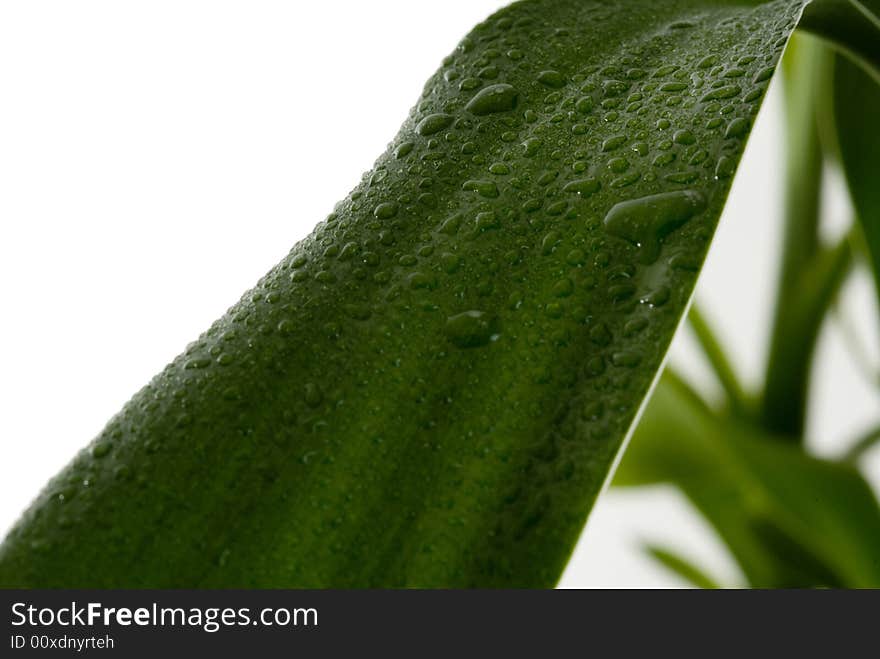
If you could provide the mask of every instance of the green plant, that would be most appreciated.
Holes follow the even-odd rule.
[[[399,134],[354,191],[222,318],[130,401],[94,442],[48,485],[0,547],[0,586],[179,587],[548,586],[554,584],[654,380],[690,297],[752,122],[805,2],[526,0],[502,10],[472,31],[431,79]],[[759,403],[742,391],[702,318],[691,317],[730,397],[725,410],[710,410],[672,373],[661,380],[618,478],[622,485],[673,479],[721,531],[756,585],[868,585],[880,582],[877,503],[854,467],[810,459],[796,440],[802,429],[809,361],[816,330],[853,258],[849,242],[827,248],[816,243],[816,189],[822,155],[812,103],[796,101],[791,130],[798,171],[793,170],[780,307],[766,389]],[[878,62],[874,4],[816,1],[809,6],[802,24],[845,47],[873,76]],[[869,114],[839,120],[841,151],[872,256],[877,257],[876,201],[867,176],[874,151],[848,133]],[[820,97],[826,60],[807,45],[794,51],[809,73],[788,92],[796,100]],[[850,84],[876,91],[873,81],[852,67],[834,80],[842,97]],[[654,554],[706,586],[710,581],[660,548]],[[705,482],[718,483],[746,501],[723,497]],[[828,492],[815,506],[811,486]],[[787,460],[784,480],[773,470]],[[721,467],[730,482],[711,477]]]
[[[724,400],[710,405],[675,372],[667,371],[635,433],[616,478],[620,487],[663,482],[675,484],[719,533],[752,587],[876,587],[880,581],[880,517],[874,495],[859,471],[859,461],[880,438],[880,428],[856,438],[834,459],[812,456],[804,441],[813,352],[820,327],[830,314],[839,289],[860,261],[868,263],[877,282],[880,199],[874,182],[880,159],[880,140],[872,122],[880,115],[880,88],[866,71],[812,37],[798,37],[786,53],[785,88],[789,123],[785,242],[772,336],[762,391],[744,391],[715,335],[697,308],[692,309],[688,319],[725,393]],[[826,162],[843,167],[857,217],[848,233],[833,245],[819,240],[821,179]],[[714,581],[671,551],[649,550],[684,579],[701,587]],[[880,45],[880,23],[873,21],[874,46]]]

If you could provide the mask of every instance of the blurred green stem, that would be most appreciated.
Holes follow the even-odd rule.
[[[773,434],[799,443],[803,435],[812,354],[821,317],[809,319],[811,324],[805,325],[806,318],[792,311],[804,307],[802,298],[812,292],[805,286],[804,273],[810,269],[819,249],[818,232],[820,212],[823,157],[819,136],[816,107],[823,92],[827,88],[831,60],[830,53],[818,40],[795,35],[787,51],[783,64],[787,118],[786,129],[785,216],[782,257],[760,415],[761,424]]]
[[[851,319],[838,300],[833,309],[833,317],[836,322],[843,337],[845,347],[857,370],[868,384],[874,386],[880,386],[880,370],[874,364],[858,332]]]
[[[835,245],[820,249],[810,263],[801,273],[799,287],[794,290],[785,305],[786,317],[784,324],[788,333],[788,341],[775,346],[778,352],[771,354],[768,382],[787,384],[790,388],[775,400],[780,407],[775,410],[768,409],[768,396],[765,391],[763,425],[772,433],[789,433],[783,436],[799,442],[803,434],[806,412],[806,400],[813,354],[820,328],[852,265],[852,249],[848,234]],[[783,373],[775,373],[771,381],[772,364],[778,369],[788,369]],[[779,423],[779,427],[771,425],[771,421]]]

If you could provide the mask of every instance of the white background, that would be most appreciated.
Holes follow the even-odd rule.
[[[0,5],[0,392],[0,532],[8,527],[40,487],[155,373],[214,320],[342,199],[393,136],[428,77],[470,27],[504,4],[496,0],[420,3],[402,0],[326,1],[321,3],[154,0],[150,2],[52,2],[7,0]],[[779,235],[782,106],[775,83],[753,136],[697,293],[748,380],[756,383],[762,362]],[[673,489],[658,488],[603,496],[562,580],[562,586],[677,586],[681,583],[643,557],[638,548],[641,539],[661,540],[704,562],[729,585],[741,580],[719,542]],[[832,325],[823,335],[808,435],[818,451],[831,454],[877,419],[878,397],[855,373],[838,331]],[[874,349],[878,330],[870,280],[863,272],[847,287],[844,305]],[[712,387],[689,336],[677,337],[672,358],[709,391]],[[844,193],[832,185],[828,207],[830,233],[839,233],[850,215]],[[880,455],[866,465],[880,483]]]

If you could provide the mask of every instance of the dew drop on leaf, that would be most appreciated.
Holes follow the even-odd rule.
[[[706,204],[704,197],[697,191],[686,190],[656,194],[621,202],[612,207],[604,219],[605,228],[609,234],[622,238],[638,246],[640,250],[640,258],[643,263],[653,263],[659,255],[661,240],[669,233],[682,225],[705,208]]]
[[[436,113],[427,116],[418,124],[416,129],[419,134],[425,136],[432,135],[447,127],[452,123],[453,119],[452,115],[441,113]]]
[[[486,87],[474,96],[474,98],[467,104],[465,109],[478,116],[482,116],[494,113],[510,111],[516,107],[517,99],[517,91],[512,85],[501,83]]]
[[[483,346],[498,338],[497,321],[490,315],[482,311],[470,310],[448,317],[446,321],[445,330],[446,335],[453,344],[460,348],[470,348]]]
[[[539,73],[537,80],[546,86],[552,88],[560,88],[564,86],[565,80],[562,74],[554,70],[546,70]]]

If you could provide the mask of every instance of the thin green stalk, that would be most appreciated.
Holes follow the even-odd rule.
[[[661,546],[652,544],[644,544],[644,551],[650,556],[672,572],[690,584],[701,589],[720,589],[719,582],[691,561],[677,553]]]
[[[848,451],[844,455],[841,460],[852,464],[856,463],[870,450],[880,442],[880,424],[865,433],[855,441]]]
[[[875,386],[880,385],[880,370],[874,365],[860,336],[850,317],[838,302],[832,310],[833,317],[843,337],[844,346],[857,370],[868,384]]]
[[[747,409],[747,398],[743,388],[721,344],[712,328],[697,304],[693,304],[687,319],[701,347],[719,382],[725,391],[730,409],[736,414],[744,414]]]
[[[803,436],[812,352],[820,318],[810,326],[803,326],[804,319],[793,313],[793,308],[800,306],[800,299],[806,294],[803,279],[819,248],[818,233],[820,210],[823,159],[816,113],[816,103],[827,84],[830,54],[817,40],[795,35],[784,62],[786,104],[788,121],[786,130],[787,162],[785,180],[785,217],[782,258],[760,416],[761,424],[773,434],[799,442]]]

